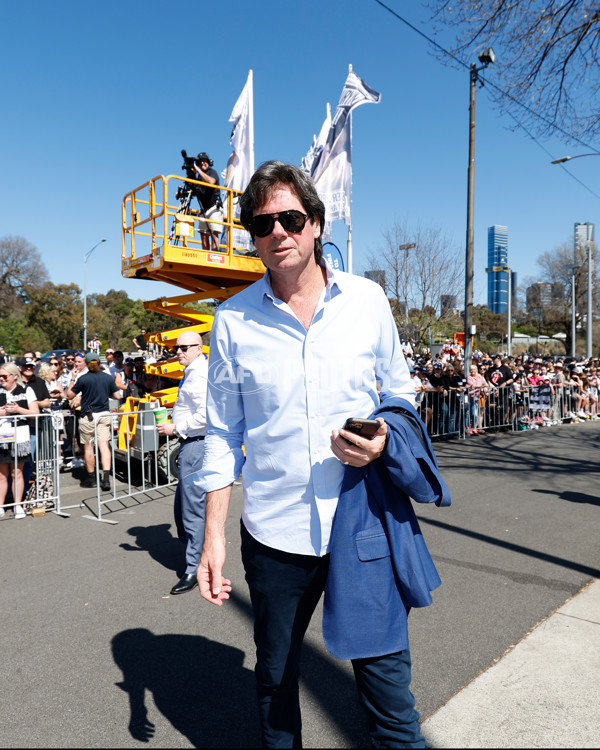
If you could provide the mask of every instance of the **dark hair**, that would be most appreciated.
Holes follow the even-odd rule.
[[[280,185],[285,185],[296,195],[312,222],[318,219],[320,227],[319,237],[315,239],[314,246],[315,260],[318,264],[322,257],[322,236],[325,219],[325,207],[316,190],[314,183],[310,177],[296,166],[278,161],[269,161],[260,165],[252,177],[239,202],[241,223],[252,235],[251,224],[254,211],[267,202],[272,192]]]
[[[99,362],[95,360],[92,361],[88,363],[88,368],[89,372],[94,373],[95,373],[99,372],[101,368]]]

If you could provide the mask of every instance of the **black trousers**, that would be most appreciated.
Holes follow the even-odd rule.
[[[253,538],[241,524],[242,557],[254,612],[254,635],[257,657],[256,674],[262,743],[266,748],[302,748],[298,681],[301,646],[312,615],[324,590],[330,556],[319,557],[289,553],[267,547]],[[357,659],[352,661],[359,696],[367,713],[369,731],[373,747],[424,748],[425,742],[421,734],[413,695],[410,690],[411,672],[410,651],[406,649],[400,652],[370,659]]]

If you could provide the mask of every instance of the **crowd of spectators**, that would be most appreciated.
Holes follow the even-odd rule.
[[[51,355],[47,362],[42,361],[40,352],[27,351],[21,356],[12,357],[0,345],[0,519],[5,515],[4,504],[14,505],[14,517],[20,519],[26,516],[24,509],[26,495],[36,477],[37,459],[55,456],[57,435],[60,446],[59,462],[61,470],[75,470],[84,468],[84,452],[80,437],[81,393],[70,399],[67,394],[88,370],[84,351]],[[135,356],[125,356],[124,352],[107,346],[101,368],[114,378],[120,397],[117,408],[125,403],[128,397],[139,398],[151,392],[175,385],[173,380],[159,377],[145,371],[145,365],[158,361],[150,352],[159,351],[162,359],[174,356],[164,347],[140,350]],[[53,420],[43,419],[43,415],[51,415]],[[95,352],[98,346],[92,346],[89,352]]]
[[[600,362],[599,358],[579,359],[571,357],[537,356],[527,353],[514,356],[506,356],[499,353],[490,355],[477,350],[473,353],[469,373],[465,375],[462,349],[445,347],[434,357],[424,348],[417,356],[406,344],[404,351],[417,394],[417,406],[431,436],[446,439],[463,435],[479,435],[491,430],[537,429],[541,426],[599,418]]]
[[[464,372],[463,351],[457,344],[447,342],[434,357],[426,347],[417,352],[409,342],[403,342],[403,350],[415,386],[417,407],[432,439],[447,439],[484,434],[489,431],[533,429],[554,424],[600,419],[600,360],[562,356],[537,356],[527,353],[511,356],[474,351],[468,374]],[[21,438],[24,425],[29,422],[28,450],[7,435],[10,431],[7,421],[5,440],[0,432],[0,518],[3,514],[5,501],[21,503],[34,474],[39,440],[47,440],[55,431],[42,430],[35,415],[53,414],[61,443],[61,467],[68,470],[83,467],[83,449],[79,438],[80,396],[68,400],[67,393],[82,375],[88,372],[84,351],[51,356],[47,363],[42,362],[40,352],[27,351],[13,360],[0,345],[0,418],[18,414]],[[139,398],[152,392],[173,386],[175,381],[146,372],[145,365],[158,362],[151,352],[141,349],[133,356],[126,356],[124,352],[107,346],[102,368],[112,376],[120,394],[120,405],[124,405],[128,397]],[[168,349],[161,346],[159,360],[175,356]],[[25,517],[18,505],[14,517]],[[16,484],[16,499],[12,500],[12,483]]]

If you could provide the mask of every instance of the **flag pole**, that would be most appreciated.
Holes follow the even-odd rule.
[[[249,128],[248,126],[251,158],[251,174],[253,174],[255,170],[254,138],[254,118],[253,95],[253,70],[250,68],[248,77],[249,85]]]
[[[350,224],[348,227],[347,252],[347,267],[348,273],[353,274],[353,257],[352,234],[352,215],[351,211],[352,207],[352,173],[351,173],[349,202],[350,204]],[[351,160],[352,137],[352,111],[350,111],[349,116],[350,142],[350,158]],[[352,64],[349,64],[349,73],[352,73]]]

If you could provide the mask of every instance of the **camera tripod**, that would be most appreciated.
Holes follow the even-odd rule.
[[[176,216],[179,214],[190,215],[204,217],[204,212],[200,204],[200,210],[193,210],[190,208],[192,199],[194,196],[194,191],[192,186],[186,183],[184,183],[178,190],[176,196],[179,195],[179,206],[173,221],[169,238],[169,244],[177,245],[181,239],[176,234]]]

